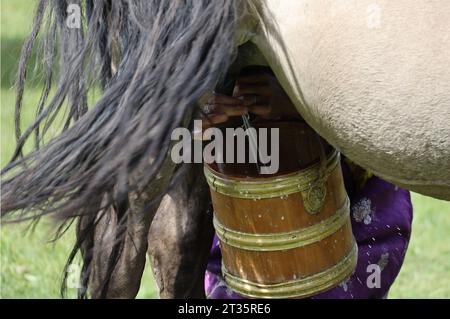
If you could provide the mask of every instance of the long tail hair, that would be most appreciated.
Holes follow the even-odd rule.
[[[168,151],[171,131],[191,116],[198,99],[213,87],[229,65],[234,49],[236,14],[236,0],[84,0],[39,0],[32,30],[22,49],[17,80],[17,95],[15,116],[17,147],[9,164],[2,169],[1,216],[12,214],[15,220],[34,219],[50,213],[64,223],[80,216],[87,217],[88,225],[83,227],[84,233],[75,245],[72,258],[84,240],[91,235],[98,215],[112,212],[125,226],[129,194],[143,189],[156,176]],[[43,77],[44,88],[36,108],[35,121],[23,133],[20,126],[29,60],[35,50],[41,48],[42,66],[39,70]],[[70,5],[80,9],[82,21],[79,28],[68,27],[71,18]],[[100,90],[101,95],[93,106],[87,106],[91,93]],[[35,147],[29,152],[24,151],[25,142],[34,140]],[[56,126],[62,129],[56,136],[50,136]]]

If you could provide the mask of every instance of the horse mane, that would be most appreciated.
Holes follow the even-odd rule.
[[[68,262],[72,261],[82,245],[91,240],[96,221],[104,214],[113,214],[123,227],[117,233],[102,296],[106,296],[108,281],[120,255],[126,229],[129,195],[133,192],[139,194],[157,175],[169,149],[171,131],[191,118],[197,102],[205,93],[212,89],[228,67],[233,54],[237,14],[235,0],[176,0],[172,1],[144,0],[39,0],[32,30],[23,47],[18,69],[15,119],[17,146],[11,160],[2,170],[1,215],[18,220],[34,219],[50,214],[64,225],[78,217],[83,217],[86,223],[82,228]],[[21,131],[21,118],[30,57],[36,50],[41,50],[42,62],[39,69],[44,85],[40,100],[36,106],[36,118],[25,131]],[[66,25],[68,4],[77,4],[81,10],[83,21],[81,28],[71,29]],[[87,287],[89,281],[89,256],[83,256],[82,284]],[[91,95],[100,89],[101,95],[92,106],[88,105]],[[34,139],[34,149],[25,153],[24,145]],[[55,127],[61,129],[56,136],[52,136]],[[79,297],[86,297],[86,291],[79,291]]]

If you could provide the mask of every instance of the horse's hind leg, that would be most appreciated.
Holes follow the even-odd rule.
[[[114,270],[109,278],[107,270],[116,234],[120,231],[117,221],[117,216],[110,210],[95,222],[86,215],[81,218],[76,236],[80,239],[82,229],[87,227],[94,228],[86,237],[81,248],[84,263],[89,266],[90,271],[88,292],[92,298],[134,298],[139,290],[146,259],[149,229],[157,209],[158,202],[153,206],[148,205],[154,200],[158,200],[158,194],[166,189],[169,184],[175,165],[168,157],[161,168],[160,177],[151,182],[144,190],[139,197],[131,193],[127,213],[125,240],[123,248]],[[104,290],[105,284],[109,283]]]
[[[196,164],[185,164],[180,169],[184,171],[181,178],[175,179],[176,183],[164,197],[157,212],[150,229],[148,251],[152,265],[153,272],[159,287],[161,298],[205,298],[204,277],[208,258],[214,232],[212,222],[212,210],[208,187],[203,174],[202,165]]]

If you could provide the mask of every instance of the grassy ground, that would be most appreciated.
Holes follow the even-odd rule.
[[[54,225],[49,221],[43,220],[32,232],[27,225],[12,225],[2,226],[0,232],[0,274],[0,298],[60,298],[59,291],[64,264],[73,244],[74,234],[71,229],[61,240],[53,243],[49,242],[55,229]],[[8,162],[15,146],[13,122],[14,110],[14,91],[12,87],[22,44],[31,27],[35,0],[1,0],[1,120],[0,124],[1,142],[1,157],[0,162],[2,167]],[[41,88],[39,83],[35,83],[26,88],[28,89],[24,104],[25,110],[28,106],[30,111],[25,113],[23,123],[29,123],[35,114],[33,108],[40,95]],[[158,297],[151,270],[147,268],[144,275],[138,298],[154,298]],[[68,289],[69,297],[75,297],[75,288]],[[76,277],[76,267],[70,270],[74,272],[72,278]]]
[[[55,243],[49,243],[54,227],[50,221],[44,221],[36,227],[34,232],[26,231],[26,225],[2,226],[0,234],[0,250],[1,262],[0,297],[5,298],[58,298],[62,270],[74,238],[73,232],[69,231],[63,238]],[[391,290],[390,298],[450,298],[450,241],[450,203],[432,199],[413,193],[414,215],[413,233],[405,263],[398,278]],[[11,89],[21,44],[30,27],[32,16],[32,0],[1,0],[1,106],[1,167],[6,164],[14,148],[13,125],[14,94]],[[139,298],[156,298],[157,294],[150,270],[147,267],[139,294]],[[31,107],[23,122],[28,122],[33,116],[33,102],[38,99],[40,88],[37,84],[30,87],[24,105]],[[74,297],[74,289],[69,289],[69,296]]]

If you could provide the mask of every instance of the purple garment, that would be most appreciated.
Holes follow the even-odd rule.
[[[358,260],[355,272],[347,281],[327,291],[311,297],[315,299],[374,298],[386,298],[389,289],[397,276],[404,260],[410,237],[412,220],[412,205],[409,192],[385,181],[377,177],[369,178],[360,192],[355,191],[348,167],[344,161],[342,162],[345,186],[350,198],[351,206],[351,216],[352,230],[358,246]],[[215,236],[205,277],[205,288],[207,297],[211,299],[239,299],[243,297],[227,288],[221,274],[221,253],[218,238]],[[369,288],[366,281],[373,282],[369,276],[375,272],[367,266],[372,264],[378,264],[381,271],[380,279],[380,287]]]

